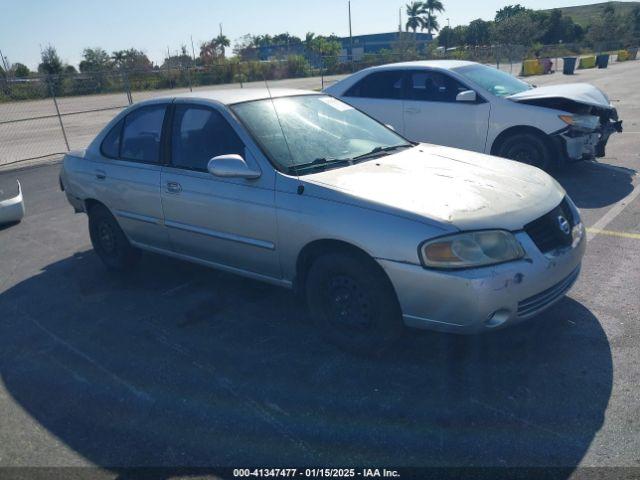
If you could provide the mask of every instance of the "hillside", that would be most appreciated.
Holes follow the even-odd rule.
[[[563,14],[572,18],[574,22],[579,24],[584,27],[588,26],[593,18],[602,15],[603,10],[607,4],[612,4],[614,7],[617,14],[628,15],[635,6],[640,6],[640,1],[613,1],[587,5],[564,7],[559,7]]]

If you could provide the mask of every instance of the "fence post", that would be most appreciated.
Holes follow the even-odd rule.
[[[47,79],[49,86],[50,93],[52,97],[56,112],[57,116],[64,140],[66,146],[67,152],[70,151],[70,147],[61,116],[55,93],[53,86],[53,82],[51,80],[51,76],[48,76]]]
[[[124,72],[122,74],[125,91],[129,105],[132,105],[133,101],[132,102],[132,97],[130,85],[128,77],[128,73]]]

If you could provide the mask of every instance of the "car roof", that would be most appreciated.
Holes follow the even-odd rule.
[[[393,63],[373,67],[369,70],[379,70],[394,69],[399,67],[404,68],[432,68],[450,70],[455,68],[477,64],[476,62],[460,60],[427,60],[425,61],[413,61]]]
[[[163,101],[175,99],[182,99],[207,100],[226,105],[230,105],[250,101],[290,96],[309,95],[323,95],[322,93],[313,91],[296,89],[276,88],[269,89],[265,88],[227,88],[223,87],[215,89],[205,89],[192,92],[164,96],[155,98],[141,103],[155,103],[159,101]]]

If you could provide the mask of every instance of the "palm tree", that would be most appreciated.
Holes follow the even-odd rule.
[[[222,33],[215,38],[214,38],[212,42],[213,42],[218,53],[221,59],[225,57],[225,47],[229,47],[230,46],[230,42],[229,38],[222,34]]]
[[[425,19],[426,28],[428,29],[429,33],[431,33],[431,30],[435,31],[439,31],[440,27],[436,17],[430,13],[427,13]]]
[[[414,1],[411,3],[406,5],[406,9],[407,21],[405,27],[407,31],[412,30],[415,34],[418,28],[424,28],[424,19],[422,15],[427,12],[424,9],[424,4],[420,1]]]
[[[426,26],[429,35],[431,36],[432,30],[439,30],[439,27],[434,12],[438,12],[440,13],[444,11],[444,6],[440,0],[426,0],[422,3],[423,9],[423,13],[427,14],[423,21]]]
[[[217,55],[217,46],[213,40],[202,43],[200,49],[200,57],[203,65],[212,65]]]

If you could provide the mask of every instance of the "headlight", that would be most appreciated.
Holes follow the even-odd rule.
[[[439,268],[465,268],[492,265],[518,259],[524,257],[524,250],[511,232],[500,230],[490,230],[486,231],[470,232],[447,236],[424,242],[419,249],[424,267]]]
[[[599,117],[591,115],[559,115],[559,118],[568,125],[581,129],[590,130],[594,130],[598,127],[599,121]]]

